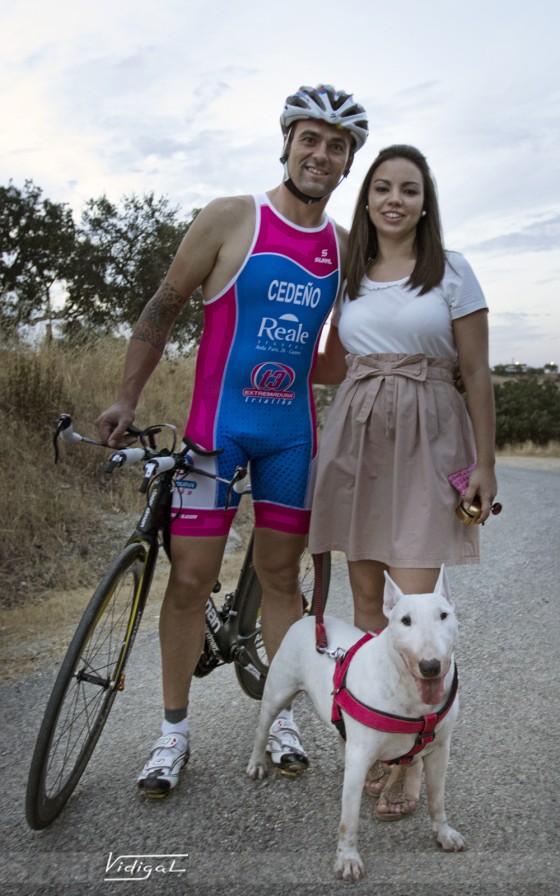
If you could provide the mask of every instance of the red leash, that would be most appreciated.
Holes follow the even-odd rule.
[[[327,639],[324,621],[323,584],[323,554],[313,554],[313,559],[315,576],[313,601],[316,620],[316,645],[317,649],[326,649],[327,645]]]

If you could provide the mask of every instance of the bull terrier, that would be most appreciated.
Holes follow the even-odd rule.
[[[307,692],[319,717],[334,730],[334,719],[344,755],[344,774],[337,850],[334,870],[336,877],[353,882],[363,878],[365,868],[358,850],[358,831],[361,800],[367,773],[374,762],[415,761],[423,760],[430,820],[435,838],[445,851],[459,851],[468,848],[463,836],[448,824],[444,805],[445,783],[452,730],[458,714],[457,673],[453,653],[457,632],[457,623],[445,569],[442,565],[434,593],[405,595],[385,572],[384,611],[389,625],[374,637],[337,618],[326,616],[324,622],[329,647],[319,653],[316,644],[316,619],[310,615],[291,626],[271,664],[264,691],[258,727],[246,774],[254,780],[267,776],[266,745],[268,729],[280,710],[289,704],[299,692]]]

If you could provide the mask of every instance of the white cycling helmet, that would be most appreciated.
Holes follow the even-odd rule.
[[[365,110],[360,104],[356,103],[352,95],[342,91],[337,91],[331,85],[321,84],[315,88],[307,86],[301,86],[296,93],[287,98],[280,119],[281,128],[285,136],[289,133],[290,127],[295,121],[305,119],[317,119],[349,131],[354,139],[354,150],[360,149],[365,143],[368,136],[368,122]]]

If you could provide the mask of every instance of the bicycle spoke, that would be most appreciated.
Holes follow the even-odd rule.
[[[72,677],[65,702],[65,715],[58,721],[57,736],[53,742],[45,779],[46,794],[52,796],[63,786],[65,771],[71,764],[75,764],[95,728],[109,689],[118,683],[112,680],[125,640],[135,588],[132,580],[118,582],[109,597],[105,611],[100,614],[98,623],[84,649]]]
[[[84,744],[84,734],[90,734],[98,718],[96,707],[105,695],[104,691],[98,691],[87,699],[83,688],[75,688],[75,694],[63,720],[62,728],[52,745],[50,757],[45,778],[45,790],[48,796],[52,796],[59,792],[66,782],[66,771],[70,763],[75,763],[79,756]]]

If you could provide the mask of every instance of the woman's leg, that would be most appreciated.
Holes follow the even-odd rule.
[[[348,561],[349,578],[353,594],[354,608],[354,624],[364,631],[374,631],[384,628],[387,623],[383,610],[384,572],[387,568],[385,565],[376,561],[362,560],[362,561]]]

